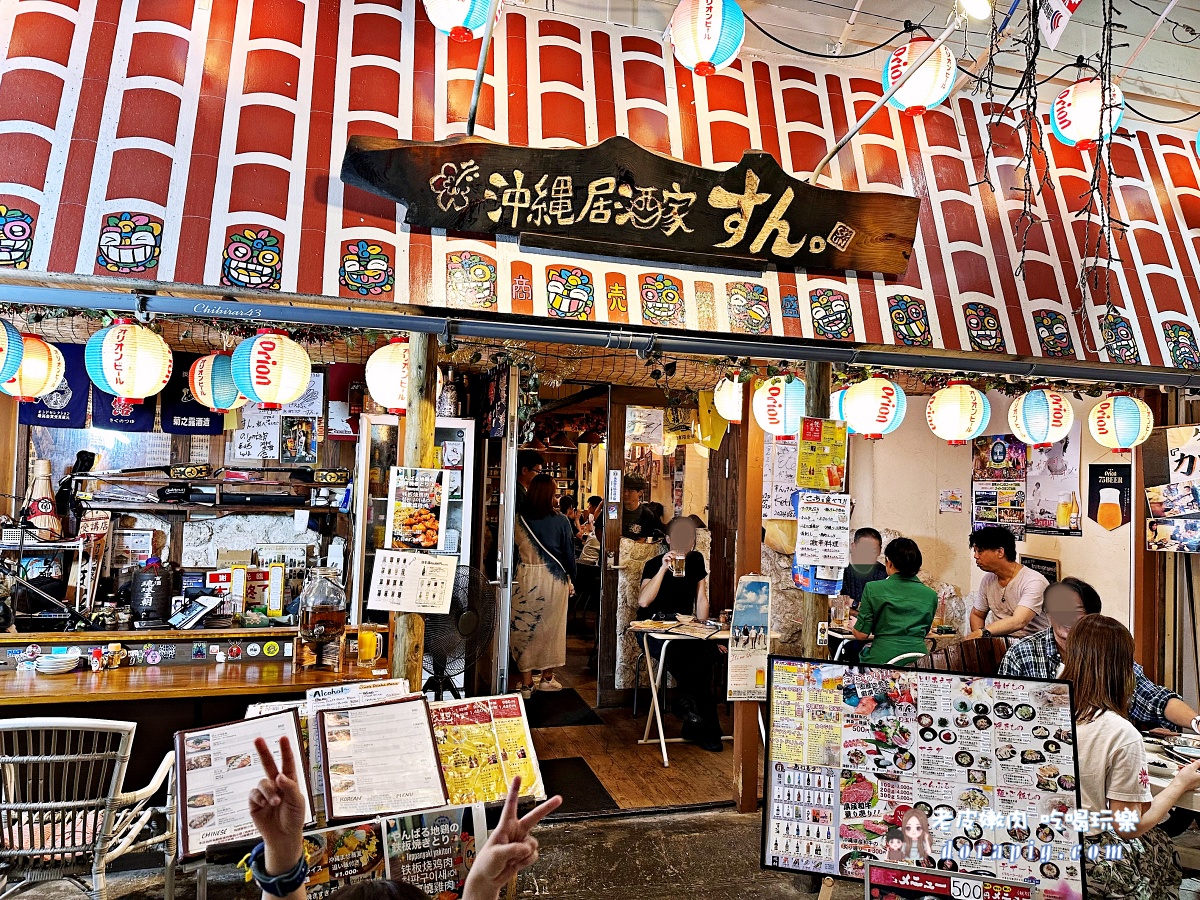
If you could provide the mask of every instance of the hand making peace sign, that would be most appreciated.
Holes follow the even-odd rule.
[[[475,860],[464,886],[463,900],[496,900],[502,888],[520,871],[534,864],[538,857],[538,841],[530,833],[542,819],[561,805],[562,796],[554,796],[537,806],[523,817],[518,818],[517,809],[521,780],[518,775],[513,780],[498,823]]]
[[[264,842],[263,867],[265,874],[274,876],[288,872],[293,868],[303,852],[303,830],[305,823],[305,803],[297,775],[295,757],[288,736],[280,737],[282,772],[277,764],[265,739],[257,738],[254,744],[266,775],[251,792],[249,798],[251,817]]]

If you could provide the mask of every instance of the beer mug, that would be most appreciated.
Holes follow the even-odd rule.
[[[371,669],[380,658],[382,641],[380,636],[381,626],[374,623],[362,623],[358,626],[357,647],[357,664],[360,668]]]

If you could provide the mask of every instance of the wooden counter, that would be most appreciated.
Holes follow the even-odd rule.
[[[222,697],[269,697],[281,694],[299,694],[313,687],[366,680],[370,677],[355,670],[339,673],[311,669],[294,671],[290,663],[256,665],[226,663],[217,665],[124,667],[98,672],[83,668],[69,674],[48,675],[29,671],[0,673],[0,703],[4,706],[39,704],[118,701],[125,702]]]

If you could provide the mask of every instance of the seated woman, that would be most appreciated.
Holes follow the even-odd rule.
[[[695,550],[696,528],[688,518],[675,518],[667,528],[668,552],[651,560],[644,566],[638,602],[637,619],[642,620],[651,618],[672,619],[679,613],[695,615],[697,619],[707,619],[709,610],[708,575],[703,556]],[[701,640],[675,640],[667,654],[667,669],[678,685],[678,699],[674,708],[683,720],[683,736],[712,752],[721,752],[723,747],[715,697],[711,685],[714,665],[719,651],[713,642]],[[663,641],[642,636],[646,650],[657,660],[662,653]],[[676,574],[677,559],[683,561],[682,574]]]
[[[928,652],[925,640],[937,609],[937,593],[921,583],[917,577],[923,562],[921,551],[915,542],[907,538],[894,538],[884,550],[887,579],[869,583],[864,587],[856,621],[852,631],[855,639],[872,641],[861,653],[859,659],[863,664],[885,664],[903,654]]]
[[[1182,767],[1166,787],[1154,796],[1149,785],[1147,759],[1142,737],[1127,716],[1134,687],[1134,641],[1128,630],[1116,620],[1096,613],[1083,616],[1071,630],[1065,646],[1063,678],[1072,682],[1076,727],[1076,749],[1083,810],[1111,810],[1115,819],[1126,810],[1139,817],[1133,830],[1093,829],[1085,838],[1084,862],[1088,897],[1136,897],[1145,900],[1178,899],[1182,873],[1171,838],[1158,826],[1184,794],[1200,787],[1200,760]],[[1091,845],[1103,845],[1094,852]]]

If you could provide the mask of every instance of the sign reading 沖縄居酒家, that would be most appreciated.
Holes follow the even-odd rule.
[[[768,265],[903,274],[912,252],[920,203],[916,198],[871,192],[843,191],[813,186],[788,174],[768,152],[748,150],[736,166],[723,171],[696,166],[646,150],[625,137],[613,137],[595,146],[579,149],[518,147],[462,136],[432,143],[353,135],[348,143],[341,174],[342,181],[405,204],[407,225],[481,234],[521,235],[526,244],[608,255],[760,270]]]

